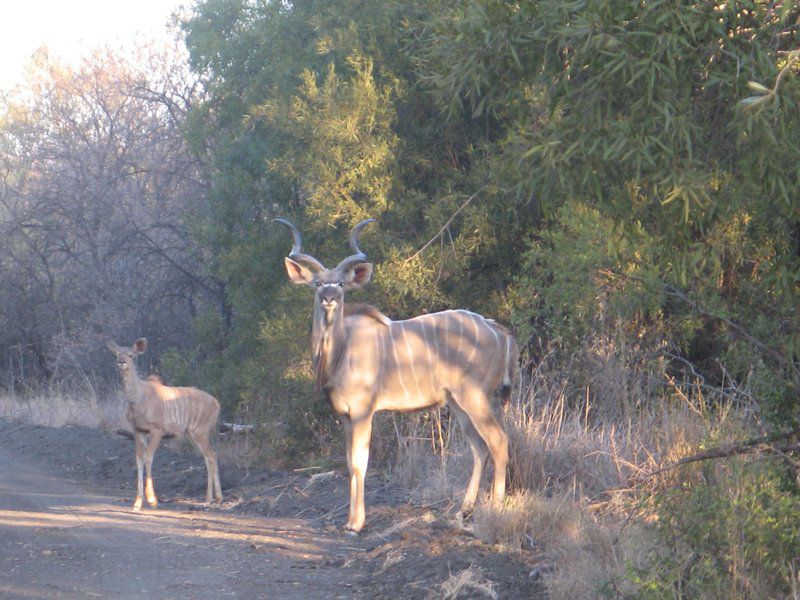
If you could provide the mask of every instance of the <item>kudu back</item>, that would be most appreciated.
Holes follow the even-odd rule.
[[[284,219],[274,219],[290,229],[294,244],[285,264],[291,282],[309,286],[315,293],[312,338],[312,356],[318,386],[328,397],[335,412],[341,416],[345,432],[347,461],[350,475],[350,508],[346,529],[359,532],[365,524],[364,478],[367,467],[373,415],[380,410],[412,411],[446,404],[451,408],[464,432],[473,454],[473,468],[461,508],[462,515],[470,512],[476,500],[487,452],[494,462],[493,499],[498,502],[504,497],[508,454],[508,438],[493,414],[490,403],[493,392],[502,384],[504,401],[508,399],[517,361],[517,346],[509,332],[494,321],[465,310],[453,310],[423,315],[403,321],[393,321],[373,307],[359,304],[346,306],[344,299],[347,291],[362,287],[370,281],[373,268],[358,244],[359,233],[372,219],[359,222],[350,233],[350,244],[354,253],[330,270],[315,258],[302,252],[301,233],[292,223]]]
[[[146,351],[147,343],[146,338],[140,338],[130,347],[121,347],[111,340],[105,344],[113,354],[122,377],[127,399],[126,417],[131,425],[134,435],[137,469],[137,495],[132,509],[140,510],[144,495],[150,505],[155,508],[158,503],[152,480],[152,464],[154,453],[164,435],[186,436],[203,455],[207,471],[206,503],[212,503],[212,493],[218,503],[223,502],[216,454],[211,444],[211,436],[216,428],[221,406],[214,397],[194,387],[175,387],[164,385],[157,376],[151,376],[144,380],[139,379],[135,364],[136,357]],[[146,483],[143,477],[143,470],[146,470]]]

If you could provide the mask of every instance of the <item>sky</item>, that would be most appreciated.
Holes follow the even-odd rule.
[[[48,46],[51,56],[61,57],[71,62],[75,62],[92,48],[103,45],[108,45],[115,48],[132,44],[135,40],[168,39],[167,25],[171,13],[180,6],[191,4],[188,0],[14,0],[2,2],[0,6],[0,90],[8,90],[20,81],[26,64],[36,49],[44,45]]]

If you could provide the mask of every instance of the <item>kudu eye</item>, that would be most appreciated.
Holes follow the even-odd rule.
[[[339,287],[343,287],[345,286],[345,282],[343,281],[341,281],[338,283]]]
[[[322,282],[318,281],[316,283],[317,288],[322,287]]]

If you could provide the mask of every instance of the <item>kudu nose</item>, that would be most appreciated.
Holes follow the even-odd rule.
[[[336,289],[324,289],[321,294],[321,302],[323,306],[334,306],[337,304],[339,295]]]

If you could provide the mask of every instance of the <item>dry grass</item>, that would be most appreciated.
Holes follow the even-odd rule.
[[[397,485],[409,490],[414,500],[420,504],[433,506],[450,505],[461,502],[461,497],[471,466],[471,456],[464,446],[458,442],[451,442],[451,432],[458,427],[448,413],[443,414],[438,411],[411,415],[407,417],[392,416],[397,440],[397,447],[394,464],[391,470],[391,480]]]
[[[495,600],[499,596],[494,589],[494,584],[484,576],[480,568],[471,565],[470,567],[456,574],[451,574],[449,578],[440,585],[434,597],[446,600],[453,600],[459,597],[471,598],[482,597],[484,596]]]
[[[124,413],[126,398],[122,389],[102,398],[91,388],[81,391],[66,391],[62,389],[45,388],[40,390],[29,391],[24,394],[8,393],[0,395],[0,417],[11,421],[49,427],[81,426],[100,429],[109,432],[115,432],[120,429],[131,430]],[[221,462],[237,464],[246,468],[254,464],[263,464],[262,448],[251,440],[255,437],[249,432],[228,432],[217,437],[216,444]],[[182,437],[175,440],[164,442],[172,445],[173,449],[182,448],[190,452],[194,452],[193,446]]]
[[[735,410],[736,399],[686,382],[678,384],[665,378],[657,397],[643,398],[642,393],[654,394],[653,388],[646,388],[634,377],[629,377],[623,400],[606,407],[611,390],[611,375],[598,378],[608,388],[600,395],[590,390],[570,390],[564,377],[541,366],[502,417],[510,442],[509,493],[499,509],[484,501],[477,505],[474,515],[474,532],[485,541],[512,550],[545,550],[549,565],[544,581],[551,599],[597,598],[601,588],[617,598],[635,593],[635,587],[627,579],[628,568],[639,566],[649,554],[654,542],[647,529],[652,493],[675,483],[679,475],[671,470],[645,481],[644,474],[692,453],[711,436],[722,443],[744,438],[743,411]],[[453,435],[438,436],[438,428],[421,419],[412,423],[409,434],[402,440],[393,478],[410,489],[421,503],[459,506],[467,482],[471,463],[470,452],[446,415],[443,429]],[[483,486],[491,476],[491,468],[487,468]],[[615,373],[622,368],[618,362],[611,364]],[[613,389],[622,394],[620,383]]]
[[[125,426],[126,422],[123,412],[124,400],[120,394],[99,401],[95,392],[91,389],[80,392],[68,392],[48,389],[29,393],[23,396],[11,393],[0,396],[0,417],[14,421],[50,427],[83,426],[112,431]]]
[[[556,497],[545,497],[529,489],[509,494],[501,508],[494,508],[491,503],[485,502],[477,506],[473,517],[475,533],[486,542],[512,548],[532,547],[533,543],[548,546],[564,541],[579,542],[584,530],[584,516],[568,492]]]

